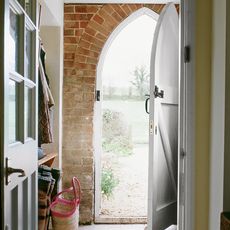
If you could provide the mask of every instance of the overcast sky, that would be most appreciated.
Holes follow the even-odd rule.
[[[119,33],[112,43],[106,55],[103,67],[102,73],[102,77],[103,81],[102,85],[111,86],[115,86],[119,87],[124,86],[126,87],[130,85],[130,81],[133,77],[131,73],[135,68],[137,66],[145,65],[149,70],[151,51],[152,44],[156,21],[147,15],[143,15],[130,23]]]

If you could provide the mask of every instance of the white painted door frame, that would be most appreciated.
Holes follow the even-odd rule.
[[[178,194],[178,230],[194,230],[195,222],[194,216],[195,208],[195,185],[194,181],[195,163],[195,148],[194,150],[195,142],[195,73],[195,59],[194,61],[195,53],[195,4],[193,0],[182,0],[180,6],[180,53],[180,85],[179,127],[178,170],[178,181],[179,185]]]
[[[195,63],[194,59],[195,53],[195,2],[192,0],[176,0],[171,2],[180,3],[180,68],[180,83],[181,81],[180,92],[180,124],[179,131],[180,129],[179,158],[184,159],[179,161],[178,166],[179,164],[178,170],[183,170],[182,173],[178,173],[179,178],[178,205],[178,222],[179,230],[194,230],[194,221],[195,185],[194,181],[195,161],[194,147],[195,125],[195,79],[194,75],[195,69]],[[169,2],[166,0],[134,0],[130,1],[126,0],[63,0],[67,3],[104,3],[147,3],[149,4],[160,3],[164,4]],[[184,47],[188,47],[190,60],[185,60],[185,51]]]
[[[95,163],[95,218],[96,222],[105,222],[105,220],[101,220],[100,215],[99,217],[100,212],[101,194],[101,162],[102,144],[101,139],[102,141],[102,122],[97,120],[101,119],[102,115],[101,110],[101,101],[96,101],[95,103],[95,107],[94,112],[95,110],[94,119],[94,141]],[[98,90],[102,93],[102,71],[105,58],[109,48],[112,43],[117,36],[122,30],[124,28],[130,23],[139,17],[143,15],[147,15],[157,21],[159,16],[158,14],[153,11],[149,9],[144,7],[136,11],[129,16],[122,22],[121,22],[111,34],[105,44],[102,50],[99,60],[97,68],[96,90]],[[145,218],[141,218],[139,219],[143,219]],[[127,219],[129,218],[124,218]]]

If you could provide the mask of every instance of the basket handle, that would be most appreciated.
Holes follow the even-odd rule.
[[[65,189],[63,190],[58,193],[53,197],[52,202],[56,200],[58,197],[64,193],[72,192],[73,188],[71,187],[67,189]]]
[[[77,201],[78,199],[80,204],[81,199],[81,187],[80,182],[77,177],[73,177],[72,180],[72,184],[74,192],[75,198],[76,203]]]

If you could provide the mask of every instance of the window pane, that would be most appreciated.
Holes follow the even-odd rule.
[[[37,1],[31,0],[25,0],[25,8],[26,12],[33,22],[34,22],[33,8],[33,4]]]
[[[32,89],[31,89],[27,87],[26,86],[25,93],[25,136],[28,137],[33,137],[33,129],[32,127],[33,123],[32,106],[33,100]]]
[[[26,30],[26,46],[25,63],[25,77],[30,78],[28,79],[32,79],[33,78],[32,73],[32,32],[27,29]]]
[[[16,82],[12,80],[10,80],[9,83],[9,143],[13,143],[13,142],[17,141],[17,131],[18,123],[17,114],[18,108],[16,99],[17,97],[18,86]]]
[[[18,72],[19,67],[18,63],[19,53],[19,18],[20,16],[16,14],[11,10],[10,11],[10,29],[9,46],[9,55],[10,61],[9,59],[10,67],[11,71],[15,71]]]

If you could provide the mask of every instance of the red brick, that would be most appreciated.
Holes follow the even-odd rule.
[[[90,43],[92,43],[93,39],[94,41],[94,36],[92,36],[86,33],[85,33],[82,35],[82,39]]]
[[[64,61],[64,64],[65,68],[68,67],[73,67],[74,61]]]
[[[66,59],[70,59],[73,60],[75,55],[73,54],[75,53],[65,53],[64,56],[65,61]]]
[[[137,9],[136,8],[135,4],[129,4],[128,6],[131,11],[133,12]]]
[[[107,12],[107,14],[111,15],[114,11],[114,10],[111,6],[111,4],[105,4],[102,9],[103,10]],[[101,11],[101,10],[100,9],[100,11]]]
[[[75,7],[75,12],[78,13],[96,13],[98,9],[98,8],[97,6],[83,5],[78,5],[76,6]]]
[[[70,36],[75,35],[74,30],[75,29],[65,29],[64,32],[64,36]]]
[[[96,60],[98,59],[87,57],[87,63],[92,64],[97,64],[98,61]]]
[[[64,5],[64,12],[67,13],[74,13],[74,5]]]
[[[80,28],[86,28],[88,24],[88,21],[80,21]]]
[[[94,29],[90,28],[86,28],[85,31],[86,33],[92,36],[93,36],[98,32]]]
[[[75,36],[81,36],[84,30],[82,29],[75,29]]]
[[[105,42],[105,40],[108,38],[106,37],[100,33],[97,33],[96,35],[96,39],[97,38],[102,41]]]
[[[80,20],[80,15],[78,14],[64,14],[64,20],[67,21],[73,21]]]
[[[80,20],[90,20],[92,18],[93,14],[87,14],[89,13],[85,14],[79,14],[80,18]]]
[[[82,47],[87,49],[91,47],[89,46],[92,45],[88,42],[83,40],[81,40],[79,44],[79,47]]]
[[[154,4],[153,8],[152,6],[153,11],[157,12],[155,13],[160,13],[162,10],[164,6],[163,4]]]
[[[122,17],[116,12],[113,12],[112,16],[117,22],[121,22],[122,21]]]
[[[75,63],[74,65],[75,67],[80,69],[83,70],[95,70],[96,69],[96,65],[92,64],[80,63]]]
[[[76,44],[70,44],[66,45],[65,43],[64,48],[65,53],[66,52],[71,51],[75,51],[76,49]]]
[[[93,20],[99,24],[102,24],[104,21],[104,19],[98,15],[96,14],[93,18]]]
[[[124,19],[125,17],[126,19],[127,15],[122,9],[120,6],[121,5],[115,4],[113,4],[111,5],[114,10],[118,13],[120,17]]]
[[[78,5],[76,6],[75,7],[75,12],[78,13],[86,13],[87,11],[87,5]]]
[[[87,13],[96,13],[98,11],[98,7],[96,6],[90,6],[90,4],[87,8]]]
[[[76,44],[79,40],[79,38],[77,37],[69,37],[65,36],[64,38],[64,42],[65,44],[70,43],[75,43]]]
[[[76,55],[75,60],[77,61],[75,62],[85,63],[87,59],[87,57],[82,55]]]
[[[99,40],[94,37],[94,40],[92,41],[92,45],[94,45],[101,48],[104,46],[104,42],[100,40]]]
[[[117,25],[117,20],[112,17],[114,16],[109,15],[107,12],[102,9],[101,11],[100,9],[99,15],[105,19],[105,21],[111,25]]]
[[[64,27],[67,28],[79,28],[79,22],[73,21],[75,22],[69,21],[68,21],[64,23]]]
[[[94,84],[96,81],[95,77],[84,77],[83,82],[84,80],[84,83],[90,84]]]
[[[102,47],[99,47],[94,44],[93,43],[90,47],[91,50],[98,53],[101,51]]]
[[[111,33],[107,30],[101,25],[93,21],[90,21],[88,25],[88,27],[93,29],[101,33],[106,36],[107,36]]]
[[[126,14],[129,15],[132,13],[132,12],[128,6],[127,4],[123,4],[121,7]]]
[[[79,54],[80,54],[90,57],[98,57],[99,55],[99,53],[92,51],[89,50],[84,48],[79,47],[78,50]]]
[[[106,20],[103,24],[103,27],[108,31],[113,31],[116,26],[116,24],[112,25],[108,23],[107,22]]]

